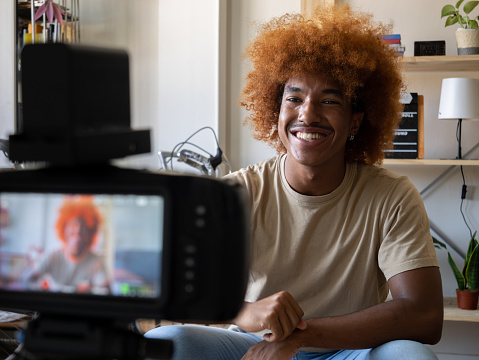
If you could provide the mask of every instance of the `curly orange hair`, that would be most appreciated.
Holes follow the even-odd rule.
[[[97,237],[97,231],[102,222],[102,218],[100,213],[95,205],[91,196],[82,196],[76,197],[67,197],[59,210],[59,216],[57,220],[56,227],[57,235],[63,243],[67,242],[64,234],[66,223],[70,220],[76,218],[82,218],[89,229],[94,235],[91,245],[95,244]]]
[[[245,49],[245,56],[251,60],[254,68],[247,76],[240,102],[250,113],[244,122],[250,124],[254,138],[267,142],[281,154],[286,151],[278,136],[278,120],[281,104],[282,88],[288,79],[303,73],[317,73],[326,75],[336,81],[351,102],[354,111],[364,112],[363,122],[353,141],[348,141],[346,149],[346,161],[373,164],[380,163],[384,157],[383,150],[391,147],[395,129],[398,125],[403,107],[399,100],[401,92],[404,88],[401,65],[398,54],[382,40],[382,35],[390,32],[390,26],[374,22],[371,15],[353,11],[346,6],[341,8],[331,7],[318,9],[310,19],[294,14],[287,14],[262,25],[258,37]]]

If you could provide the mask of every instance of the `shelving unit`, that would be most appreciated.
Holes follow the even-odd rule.
[[[454,72],[475,71],[479,71],[479,55],[462,55],[458,56],[428,56],[408,57],[404,57],[402,61],[404,67],[404,71],[409,72]]]
[[[389,165],[418,165],[425,166],[423,165],[438,166],[460,166],[458,165],[467,166],[479,166],[479,160],[469,160],[447,159],[385,159],[382,164]]]
[[[417,72],[454,72],[479,71],[479,55],[460,55],[455,56],[430,56],[404,57],[402,60],[404,72]],[[383,163],[385,165],[410,165],[433,166],[479,166],[479,160],[469,160],[463,159],[459,160],[455,159],[385,159]]]
[[[460,74],[462,72],[479,72],[479,55],[462,55],[458,56],[431,56],[403,57],[402,62],[404,72],[411,73],[423,73],[455,72]],[[479,160],[468,160],[466,156],[479,147],[479,142],[463,157],[467,159],[385,159],[383,165],[422,166],[443,166],[448,168],[438,176],[431,182],[420,192],[421,196],[428,192],[452,170],[459,166],[479,166]],[[447,239],[446,235],[431,223],[431,228],[446,244],[457,252],[460,256],[464,258],[465,254],[461,249],[457,248],[451,240]]]
[[[457,299],[453,297],[449,298],[444,298],[444,320],[447,321],[475,322],[479,322],[479,310],[465,310],[457,308]]]
[[[34,19],[34,15],[40,6],[44,4],[44,0],[9,0],[14,1],[15,31],[15,104],[15,131],[17,132],[22,130],[23,107],[21,93],[21,52],[25,44],[33,42],[57,42],[76,43],[80,41],[79,4],[79,0],[64,0],[60,2],[56,0],[55,3],[60,7],[63,12],[63,25],[59,25],[55,19],[52,23],[48,23],[45,15],[36,21]],[[43,27],[42,36],[37,38],[36,27],[34,23]],[[24,37],[29,25],[31,28],[31,39],[27,42]]]

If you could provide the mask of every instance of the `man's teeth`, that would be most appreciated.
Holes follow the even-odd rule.
[[[326,137],[326,135],[317,133],[308,133],[298,132],[294,135],[300,139],[308,141],[317,140]]]

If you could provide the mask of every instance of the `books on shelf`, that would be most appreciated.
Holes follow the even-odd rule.
[[[395,130],[395,137],[393,141],[393,148],[385,151],[386,158],[401,159],[420,159],[424,158],[424,118],[423,114],[424,108],[424,100],[423,96],[416,93],[404,93],[401,100],[404,105],[404,108],[402,114],[402,118],[399,124],[399,128]]]
[[[390,46],[390,47],[395,49],[397,54],[403,56],[405,51],[405,47],[401,45],[401,35],[399,34],[387,34],[382,36],[382,40]]]

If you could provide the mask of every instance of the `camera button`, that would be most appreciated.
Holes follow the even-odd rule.
[[[193,280],[196,276],[195,277],[195,272],[193,271],[186,271],[184,275],[185,279],[188,280]]]
[[[202,205],[197,205],[195,209],[195,213],[200,216],[202,216],[206,214],[207,210],[206,206]]]
[[[189,244],[191,245],[186,245],[184,248],[184,252],[187,254],[195,254],[197,251],[197,247],[195,245]]]
[[[185,265],[188,267],[194,267],[196,264],[196,262],[194,258],[190,257],[189,257],[185,259]]]
[[[195,221],[195,226],[198,228],[204,228],[206,224],[206,221],[202,218],[197,218]]]

